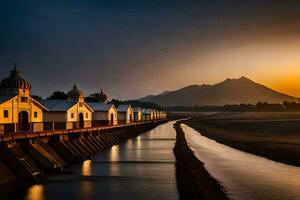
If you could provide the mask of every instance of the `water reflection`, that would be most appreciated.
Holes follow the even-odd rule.
[[[108,168],[109,172],[109,175],[112,176],[119,176],[120,174],[120,164],[116,162],[120,161],[120,151],[119,146],[116,145],[112,147],[111,148],[108,153],[109,153],[109,160],[107,161],[114,161],[114,163],[110,163],[108,164],[109,170]]]
[[[28,192],[25,199],[28,200],[45,200],[44,187],[43,185],[35,185],[31,186],[28,190]]]
[[[137,136],[135,142],[136,140],[136,152],[135,150],[136,154],[136,158],[139,160],[141,160],[142,152],[141,150],[142,148],[141,136]],[[151,131],[150,133],[150,138],[151,136]]]
[[[115,146],[112,146],[109,152],[109,160],[112,161],[119,161],[119,148],[116,144]]]
[[[300,199],[300,168],[293,166],[280,163],[261,157],[257,156],[237,150],[200,135],[196,130],[186,126],[181,126],[186,134],[186,138],[196,156],[205,163],[205,167],[213,177],[219,180],[231,197],[235,199],[251,200],[255,199],[259,200],[263,200],[267,199],[276,200]]]
[[[83,162],[82,167],[82,173],[80,173],[84,176],[91,176],[91,165],[92,161],[91,160],[87,160]]]
[[[68,171],[73,173],[56,175],[51,177],[51,181],[47,182],[42,186],[34,186],[29,189],[25,188],[16,189],[14,192],[20,194],[17,199],[22,199],[33,200],[37,199],[42,200],[64,200],[68,199],[77,200],[87,200],[100,199],[104,200],[141,199],[160,199],[169,200],[178,199],[177,187],[175,175],[175,159],[173,153],[173,148],[175,140],[165,140],[159,138],[175,138],[175,133],[172,122],[162,125],[137,137],[122,144],[115,146],[92,157],[91,159],[79,164],[75,164],[68,167]],[[4,197],[0,195],[0,200]]]
[[[83,180],[80,182],[80,186],[81,194],[80,192],[81,199],[85,200],[94,199],[92,198],[93,196],[93,183],[91,181],[87,180]]]

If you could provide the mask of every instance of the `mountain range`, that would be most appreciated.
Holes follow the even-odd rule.
[[[156,103],[161,106],[205,106],[219,105],[248,103],[253,104],[260,102],[277,103],[281,103],[284,101],[293,101],[298,102],[298,98],[279,92],[273,90],[261,84],[259,84],[245,77],[242,77],[237,79],[226,79],[225,81],[212,85],[191,85],[180,89],[175,91],[166,91],[160,94],[156,95],[149,95],[139,99],[139,101]]]

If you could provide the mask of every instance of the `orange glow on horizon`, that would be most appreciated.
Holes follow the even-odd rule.
[[[300,97],[300,74],[296,74],[294,75],[278,77],[273,77],[267,80],[262,80],[262,82],[260,83],[264,84],[274,90],[280,92],[296,97]]]

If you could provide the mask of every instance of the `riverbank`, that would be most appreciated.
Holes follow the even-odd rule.
[[[185,138],[184,133],[180,125],[183,121],[180,121],[176,123],[175,122],[174,127],[176,131],[176,142],[174,148],[174,153],[177,161],[176,166],[176,175],[179,193],[180,193],[180,199],[200,199],[209,200],[224,199],[228,199],[228,198],[222,188],[222,187],[206,170],[203,163],[196,158],[194,154],[189,147]]]
[[[298,117],[289,117],[274,115],[274,117],[270,114],[263,116],[248,115],[244,112],[243,115],[234,114],[230,114],[220,114],[213,116],[197,118],[193,118],[185,122],[185,123],[198,131],[203,135],[216,141],[237,149],[271,159],[272,160],[297,166],[300,166],[300,122]]]

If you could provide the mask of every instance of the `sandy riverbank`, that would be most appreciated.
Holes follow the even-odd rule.
[[[188,146],[185,138],[184,133],[180,125],[181,122],[177,122],[174,126],[176,130],[176,141],[174,149],[174,153],[177,161],[176,166],[176,175],[179,193],[180,193],[180,199],[200,199],[207,200],[228,199],[220,184],[212,177],[210,175],[206,170],[203,163],[196,158],[194,154]]]
[[[210,116],[209,118],[193,118],[185,123],[198,131],[203,135],[224,144],[240,150],[265,157],[276,161],[298,166],[300,166],[300,122],[298,118],[293,118],[281,116],[280,119],[278,116],[274,117],[271,115],[264,117],[255,118],[255,116],[251,116],[251,118],[243,116],[244,117],[233,115],[235,116],[228,115],[219,115],[215,117]]]

